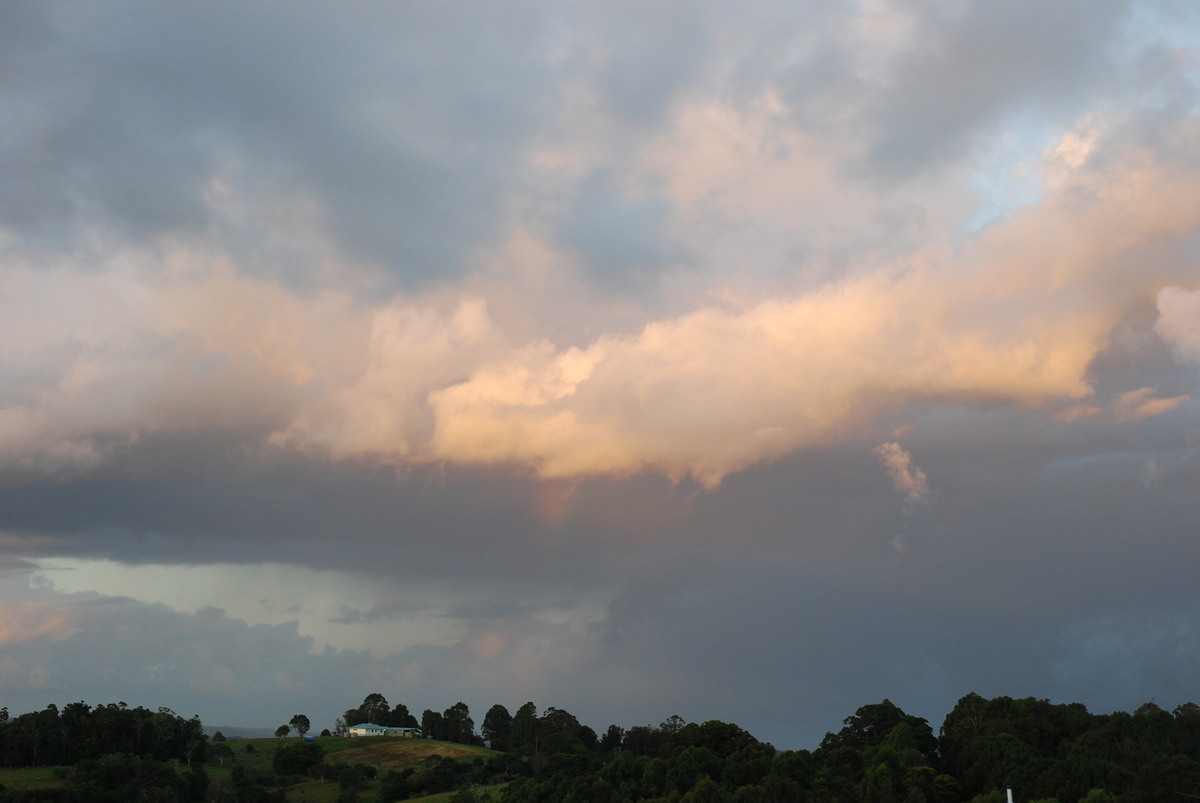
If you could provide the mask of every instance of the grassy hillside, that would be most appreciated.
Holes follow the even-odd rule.
[[[473,758],[487,759],[500,753],[485,748],[432,740],[385,737],[362,737],[353,739],[317,739],[325,747],[328,763],[367,764],[381,769],[401,767],[421,763],[432,755],[469,761]],[[325,741],[350,742],[344,746],[339,745],[336,754],[333,747],[324,745]]]
[[[379,780],[390,771],[413,767],[418,774],[424,772],[431,755],[463,762],[484,761],[501,754],[485,748],[431,740],[388,737],[347,738],[319,737],[313,741],[324,749],[324,762],[337,767],[369,766],[378,769],[377,779],[366,782],[358,797],[359,803],[372,803],[378,799]],[[298,739],[258,738],[224,742],[233,752],[233,760],[213,761],[206,765],[211,791],[232,786],[235,766],[253,775],[270,776],[275,755],[283,746],[298,744]],[[56,788],[65,784],[64,771],[48,767],[0,770],[0,786],[18,790]],[[286,789],[287,800],[314,803],[336,800],[339,790],[337,780],[308,780]],[[420,798],[431,803],[448,800],[449,794]]]
[[[389,771],[412,767],[423,773],[428,758],[434,755],[464,762],[485,761],[499,753],[485,748],[432,740],[391,737],[363,737],[355,738],[319,737],[314,740],[325,752],[325,762],[331,765],[345,767],[365,765],[377,768],[378,778],[367,783],[357,799],[362,803],[372,803],[378,799],[379,780]],[[284,746],[298,743],[296,738],[282,739],[268,738],[241,740],[226,743],[234,750],[236,764],[251,772],[270,773],[275,753]],[[338,797],[338,784],[335,780],[323,781],[312,780],[291,786],[286,791],[288,801],[333,802]],[[213,787],[231,784],[232,765],[221,767],[209,764],[208,770]],[[448,794],[429,797],[429,803],[448,799]]]

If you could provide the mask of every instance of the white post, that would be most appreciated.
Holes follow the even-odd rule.
[[[1007,793],[1007,803],[1014,803],[1012,791],[1011,786],[1006,789]]]

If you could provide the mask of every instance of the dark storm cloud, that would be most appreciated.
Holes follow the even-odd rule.
[[[215,176],[253,204],[271,203],[273,196],[311,195],[345,251],[372,260],[400,277],[417,278],[458,271],[464,252],[495,223],[503,179],[511,179],[515,146],[542,120],[546,94],[552,88],[538,48],[541,27],[527,24],[526,6],[466,8],[365,4],[331,18],[314,4],[147,4],[133,2],[101,6],[29,4],[10,10],[12,46],[2,81],[10,118],[0,161],[7,178],[0,200],[7,224],[26,235],[67,241],[98,223],[142,237],[179,229],[203,232],[215,220],[205,197]]]
[[[810,746],[860,704],[885,697],[934,722],[968,691],[1081,699],[1096,711],[1135,706],[1151,696],[1180,703],[1189,696],[1184,654],[1167,661],[1166,643],[1193,633],[1200,613],[1179,604],[1179,592],[1190,585],[1190,491],[1197,481],[1198,461],[1182,464],[1160,488],[1139,485],[1136,462],[1107,471],[1102,453],[1044,482],[1029,454],[1044,437],[1032,415],[1020,426],[981,415],[957,423],[945,421],[933,440],[955,441],[956,431],[980,434],[1001,423],[1009,436],[1024,428],[1027,441],[981,461],[976,447],[940,459],[933,443],[913,438],[913,453],[939,494],[930,507],[913,516],[903,515],[883,472],[865,452],[833,450],[796,458],[741,476],[709,494],[680,491],[674,514],[651,527],[630,515],[596,529],[585,521],[540,530],[535,522],[496,518],[497,494],[482,502],[463,482],[448,480],[444,506],[430,506],[431,497],[379,480],[376,493],[316,475],[273,500],[296,476],[280,478],[277,490],[241,500],[233,484],[194,491],[195,505],[148,485],[107,490],[108,504],[130,516],[136,492],[181,520],[203,515],[203,560],[277,559],[284,548],[289,560],[404,579],[440,576],[476,584],[504,577],[528,591],[567,583],[569,598],[607,587],[616,595],[601,617],[582,633],[530,628],[529,606],[501,596],[494,605],[454,604],[455,614],[474,622],[474,633],[452,650],[409,651],[376,662],[377,671],[398,672],[415,661],[438,681],[415,686],[363,676],[360,687],[309,698],[335,713],[384,682],[387,696],[422,706],[470,692],[473,711],[500,701],[513,707],[528,699],[569,709],[594,727],[660,720],[676,712],[692,720],[724,715],[781,746]],[[97,554],[156,561],[188,559],[185,543],[143,531],[137,538],[79,532],[50,553]],[[526,685],[505,685],[508,660],[483,650],[491,637],[522,651],[549,639],[553,652],[533,658]],[[431,603],[392,602],[343,612],[345,623],[380,622],[417,614]],[[289,678],[306,683],[365,659],[348,654],[337,659],[296,656]],[[579,489],[580,501],[612,511],[637,499],[636,489],[603,483]],[[1099,665],[1120,668],[1128,683],[1116,685],[1093,669]],[[82,520],[102,519],[77,486]],[[2,507],[20,515],[22,494],[9,494]],[[38,511],[71,504],[65,490],[59,501],[33,505]]]

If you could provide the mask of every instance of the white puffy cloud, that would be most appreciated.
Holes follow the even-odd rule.
[[[894,441],[878,445],[873,451],[886,468],[895,488],[911,502],[919,502],[927,500],[931,493],[925,472],[913,464],[911,454]]]

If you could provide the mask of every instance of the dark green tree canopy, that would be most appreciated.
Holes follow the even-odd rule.
[[[314,742],[293,742],[279,749],[273,758],[272,765],[275,772],[280,775],[288,775],[303,776],[307,774],[309,769],[323,760],[324,750],[320,745]]]
[[[508,749],[513,719],[507,708],[497,703],[491,707],[485,715],[481,728],[481,734],[491,748],[504,751]]]
[[[381,693],[371,693],[365,697],[358,709],[365,718],[359,722],[368,722],[376,724],[385,724],[382,720],[387,718],[391,710],[387,700]]]
[[[305,714],[296,714],[291,719],[289,723],[290,728],[296,731],[302,739],[311,727],[309,719]]]
[[[1006,785],[1015,788],[1017,799],[1130,803],[1183,799],[1200,794],[1200,707],[1188,702],[1168,711],[1151,702],[1132,711],[1093,716],[1080,704],[1054,704],[1045,699],[1000,697],[989,699],[970,693],[947,715],[936,739],[924,719],[909,715],[887,700],[859,708],[814,751],[777,751],[734,724],[715,720],[691,724],[675,716],[656,726],[609,727],[601,739],[567,710],[551,706],[539,715],[531,701],[510,718],[504,706],[493,706],[484,718],[483,733],[499,747],[507,730],[509,751],[470,759],[435,756],[375,783],[373,765],[323,763],[320,742],[284,741],[259,752],[249,743],[237,751],[224,741],[209,746],[198,718],[184,719],[168,709],[130,709],[122,703],[93,707],[81,701],[0,720],[0,764],[9,767],[60,765],[61,790],[1,790],[0,800],[60,800],[119,803],[129,800],[283,800],[286,785],[310,780],[339,783],[341,800],[366,791],[384,801],[451,791],[457,800],[471,799],[477,788],[505,784],[502,791],[479,792],[499,801],[623,801],[680,801],[846,803],[886,801],[893,803],[1002,803]],[[426,709],[423,720],[433,736],[478,743],[467,705],[459,701],[441,713]],[[307,731],[307,716],[297,715],[278,732]],[[254,764],[251,753],[269,756],[273,774]],[[206,765],[220,768],[210,787]]]
[[[442,739],[463,744],[471,744],[475,741],[474,723],[470,716],[468,705],[460,701],[451,706],[443,712],[441,721],[442,731]]]
[[[821,743],[819,750],[830,750],[840,747],[847,747],[859,751],[879,745],[887,739],[905,738],[892,733],[898,727],[911,738],[914,747],[918,750],[932,763],[936,761],[938,750],[938,743],[928,722],[924,719],[906,714],[889,700],[885,699],[879,703],[862,706],[852,715],[844,720],[844,727],[836,734],[828,733]]]
[[[533,751],[538,729],[538,723],[537,708],[531,700],[522,705],[513,716],[510,734],[511,749]]]

